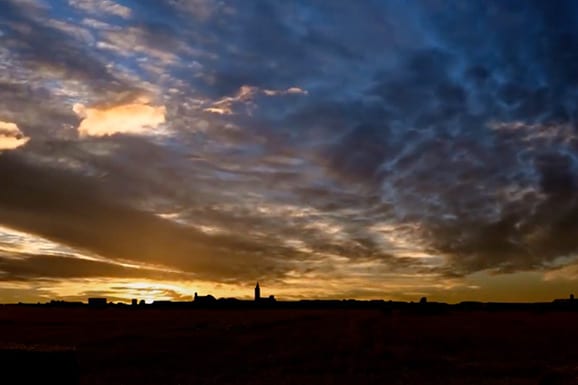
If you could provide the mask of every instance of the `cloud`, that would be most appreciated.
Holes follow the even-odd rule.
[[[236,235],[208,235],[193,228],[163,219],[151,213],[139,210],[118,201],[114,194],[90,178],[59,170],[50,171],[24,163],[13,157],[2,157],[0,161],[0,176],[9,187],[0,191],[0,210],[4,223],[9,227],[32,234],[36,234],[53,241],[112,259],[167,267],[192,273],[205,279],[243,279],[250,276],[252,280],[261,274],[275,274],[276,267],[270,258],[284,250],[273,245],[268,247]],[[267,249],[268,255],[261,254]]]
[[[130,8],[111,0],[68,0],[69,5],[87,13],[99,15],[108,15],[117,16],[126,19],[130,18],[132,13]]]
[[[13,123],[0,121],[0,151],[4,150],[8,150],[15,149],[24,145],[31,139],[23,135],[17,125]]]
[[[166,106],[154,106],[137,102],[109,107],[87,107],[80,103],[74,105],[73,110],[81,120],[78,130],[80,137],[93,136],[99,137],[117,134],[154,134],[156,129],[165,122],[166,110]]]
[[[173,5],[178,11],[183,12],[199,21],[208,21],[213,16],[216,11],[223,4],[210,0],[170,0],[171,5]]]
[[[285,90],[262,89],[262,90],[257,87],[243,85],[234,96],[228,96],[211,103],[209,107],[204,108],[204,111],[221,115],[232,115],[235,108],[241,106],[245,106],[244,112],[253,110],[257,105],[254,100],[260,94],[268,96],[297,95],[307,95],[308,91],[302,89],[297,87],[291,87]]]
[[[309,92],[298,87],[291,87],[285,90],[273,90],[267,89],[263,90],[263,93],[268,96],[275,96],[279,95],[296,94],[307,95],[308,93]]]
[[[4,5],[2,17],[0,17],[0,26],[4,34],[3,38],[10,44],[10,64],[18,63],[18,67],[11,66],[11,75],[17,79],[23,77],[37,85],[45,79],[64,80],[82,80],[90,84],[84,85],[100,88],[104,85],[114,87],[114,76],[110,74],[105,64],[100,61],[84,40],[85,36],[77,26],[62,22],[56,22],[50,17],[49,8],[31,6],[17,2],[7,1]],[[89,82],[93,79],[98,79],[98,82]]]
[[[36,279],[92,278],[96,277],[107,278],[135,278],[148,279],[152,278],[160,280],[174,280],[185,279],[190,277],[186,274],[146,268],[140,268],[124,266],[116,263],[65,257],[35,255],[24,258],[4,258],[0,257],[0,280],[5,281],[32,281]]]
[[[74,10],[58,5],[39,7],[7,0],[0,19],[3,43],[0,48],[0,116],[21,128],[32,141],[18,151],[2,153],[0,175],[7,187],[0,190],[0,222],[116,261],[160,265],[216,281],[268,278],[279,284],[300,285],[320,297],[324,291],[376,296],[382,289],[392,293],[434,291],[436,278],[455,285],[482,271],[493,274],[552,271],[552,264],[576,253],[578,167],[576,126],[578,73],[574,61],[578,50],[576,4],[469,2],[465,4],[366,2],[362,6],[345,1],[240,2],[199,0],[132,2],[128,12],[111,1],[73,1]],[[395,287],[379,280],[396,274],[405,279]],[[427,277],[432,283],[412,291],[411,281]],[[155,103],[133,97],[142,94],[155,95]],[[332,282],[326,290],[313,281]]]

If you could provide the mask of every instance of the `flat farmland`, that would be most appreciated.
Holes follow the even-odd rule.
[[[113,308],[99,309],[2,306],[0,310],[0,347],[4,369],[32,356],[28,363],[32,372],[38,366],[35,362],[44,362],[50,376],[73,370],[79,384],[433,384],[578,384],[578,312],[538,313],[524,312],[451,312],[443,315],[389,314],[376,310],[333,309],[329,310],[293,310],[283,309],[209,310],[193,309]],[[51,361],[50,357],[68,351],[67,359]]]

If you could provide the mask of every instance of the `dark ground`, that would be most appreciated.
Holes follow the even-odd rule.
[[[386,314],[377,310],[283,310],[279,309],[223,310],[44,308],[9,307],[0,307],[0,360],[3,372],[15,372],[19,361],[26,360],[32,374],[46,371],[45,379],[67,371],[73,373],[76,365],[81,384],[419,384],[578,384],[578,313],[458,312],[441,315]],[[70,348],[75,350],[63,359],[53,358]]]

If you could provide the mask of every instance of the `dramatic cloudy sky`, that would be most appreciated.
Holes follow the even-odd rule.
[[[92,294],[117,299],[188,299],[195,291],[222,296],[248,297],[256,280],[262,281],[263,293],[289,299],[304,297],[416,299],[425,294],[435,300],[549,300],[569,294],[578,284],[578,3],[574,1],[298,0],[0,0],[0,302],[41,301],[52,298],[84,299]]]

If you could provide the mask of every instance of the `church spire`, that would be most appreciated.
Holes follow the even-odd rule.
[[[260,289],[259,282],[257,282],[254,291],[254,299],[255,301],[259,301],[261,297],[260,294]]]

